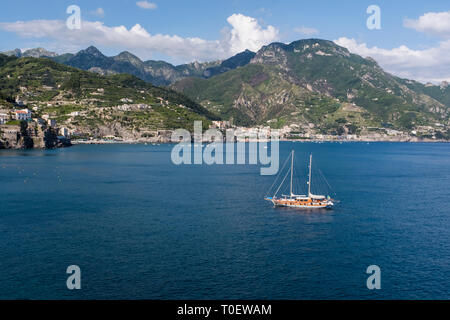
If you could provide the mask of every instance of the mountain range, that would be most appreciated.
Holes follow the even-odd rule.
[[[193,99],[221,117],[245,125],[269,124],[280,127],[286,125],[297,124],[304,129],[313,126],[322,132],[335,134],[356,133],[368,128],[394,128],[408,131],[418,127],[449,124],[450,88],[446,82],[439,86],[425,85],[415,81],[398,78],[384,71],[375,60],[356,55],[330,41],[315,39],[294,41],[292,44],[273,43],[260,49],[248,64],[207,79],[187,78],[175,83],[171,87]]]
[[[446,81],[440,85],[424,84],[411,80],[399,78],[384,71],[375,60],[354,54],[330,41],[318,39],[307,39],[293,42],[289,44],[273,43],[263,47],[257,52],[245,51],[225,60],[202,63],[197,62],[176,66],[163,61],[143,61],[129,52],[123,52],[116,56],[108,57],[92,46],[75,54],[57,55],[42,48],[25,51],[16,50],[7,53],[19,57],[45,57],[62,64],[107,76],[126,73],[158,86],[166,86],[181,93],[205,108],[212,116],[246,126],[267,125],[275,128],[295,124],[300,132],[312,129],[318,132],[338,135],[366,133],[371,130],[395,129],[410,132],[422,127],[431,127],[437,129],[443,134],[447,134],[449,125],[450,87]]]
[[[47,57],[53,58],[58,56],[58,54],[54,52],[49,51],[43,48],[36,48],[32,49],[29,49],[25,50],[17,49],[9,51],[3,52],[4,55],[10,56],[14,56],[19,58],[24,57],[32,57],[36,58]]]
[[[75,54],[70,53],[59,55],[41,48],[32,49],[24,51],[17,49],[2,53],[9,56],[24,57],[49,58],[56,62],[64,64],[84,70],[98,73],[104,75],[108,75],[124,73],[130,74],[158,86],[166,86],[185,78],[192,77],[208,78],[228,71],[244,65],[248,64],[255,54],[248,50],[226,60],[202,63],[196,62],[176,66],[164,61],[157,61],[153,60],[143,61],[131,53],[126,51],[112,57],[107,57],[95,47],[92,46]]]

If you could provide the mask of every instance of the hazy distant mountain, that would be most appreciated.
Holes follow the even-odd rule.
[[[75,54],[68,54],[51,57],[54,61],[78,68],[83,70],[87,70],[105,75],[111,74],[124,73],[131,74],[155,85],[166,86],[188,77],[208,78],[248,64],[256,53],[246,51],[228,59],[223,61],[217,61],[202,63],[196,62],[175,66],[164,61],[156,61],[152,60],[146,61],[142,61],[138,57],[127,51],[123,52],[116,56],[108,57],[103,54],[96,48],[92,46]]]
[[[22,57],[22,50],[20,49],[17,49],[13,50],[2,52],[2,54],[9,56]]]
[[[224,61],[218,66],[213,67],[206,70],[203,75],[206,78],[208,78],[216,75],[221,74],[226,72],[246,65],[255,57],[256,53],[247,50],[234,56]]]
[[[104,55],[95,47],[92,46],[88,48],[79,52],[63,63],[83,70],[88,70],[92,68],[97,67],[105,70],[109,68],[113,61],[109,58]]]
[[[123,52],[116,56],[110,57],[105,55],[95,47],[92,46],[75,54],[67,54],[59,55],[53,52],[48,51],[42,48],[32,49],[23,52],[19,49],[3,53],[10,56],[23,57],[48,57],[57,62],[81,69],[106,75],[125,73],[133,75],[143,80],[159,86],[166,86],[188,77],[208,78],[234,69],[248,64],[255,54],[248,50],[226,60],[202,63],[196,62],[176,66],[164,61],[142,61],[138,57],[127,51]]]
[[[84,70],[95,72],[103,75],[125,73],[133,75],[152,84],[161,86],[168,85],[184,78],[195,76],[201,77],[206,69],[212,67],[216,66],[221,62],[203,63],[194,63],[177,66],[161,61],[146,61],[144,62],[130,52],[125,51],[116,56],[108,57],[103,54],[96,48],[92,46],[73,55],[69,54],[62,56],[53,57],[53,60],[71,66]]]
[[[31,49],[24,51],[20,49],[16,49],[11,51],[4,52],[2,53],[9,56],[24,57],[32,57],[36,58],[45,57],[55,57],[59,55],[57,54],[49,51],[43,48],[34,48],[36,49]]]

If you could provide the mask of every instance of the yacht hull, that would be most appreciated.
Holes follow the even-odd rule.
[[[286,207],[304,209],[318,209],[331,208],[335,205],[334,204],[332,200],[314,202],[310,200],[307,202],[303,201],[286,199],[282,199],[266,198],[266,200],[272,202],[274,206],[279,207]]]

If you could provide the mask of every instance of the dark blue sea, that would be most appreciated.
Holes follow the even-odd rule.
[[[305,168],[310,152],[341,202],[332,210],[310,212],[276,208],[262,199],[276,177],[260,175],[260,166],[251,165],[175,166],[171,161],[172,145],[88,145],[50,151],[0,151],[0,299],[449,299],[450,292],[450,144],[376,143],[297,143],[283,142],[280,147],[282,163],[295,148],[297,162]],[[68,265],[78,265],[81,269],[82,290],[69,291],[66,286]],[[377,264],[381,270],[381,290],[368,290],[366,268]]]

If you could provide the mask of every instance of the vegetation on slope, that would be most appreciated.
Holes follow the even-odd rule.
[[[56,116],[63,122],[71,111],[86,111],[86,117],[77,117],[76,122],[79,126],[88,125],[92,127],[96,125],[114,125],[114,121],[118,121],[125,127],[132,129],[162,129],[185,128],[191,127],[194,120],[203,120],[207,122],[215,118],[208,110],[179,93],[169,89],[156,87],[133,76],[125,74],[120,74],[109,76],[102,76],[63,65],[47,59],[6,57],[0,54],[0,99],[6,102],[13,103],[17,97],[26,102],[27,107],[38,106],[40,114],[50,113]],[[116,108],[125,104],[144,105],[149,107],[127,113],[121,111]]]
[[[347,49],[340,47],[329,41],[310,39],[294,42],[290,44],[274,43],[262,48],[248,64],[239,68],[208,79],[187,79],[180,81],[172,86],[176,90],[184,93],[219,116],[233,120],[240,124],[268,124],[274,125],[300,123],[319,128],[323,133],[356,132],[372,127],[406,130],[411,130],[420,126],[431,126],[439,122],[448,123],[449,109],[449,96],[447,90],[436,92],[436,88],[414,85],[408,85],[402,80],[383,71],[373,59],[368,59],[349,53]]]

